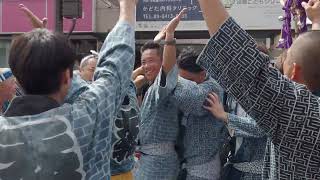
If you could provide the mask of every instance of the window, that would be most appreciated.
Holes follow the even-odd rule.
[[[10,41],[8,40],[0,40],[0,68],[3,68],[8,67],[8,59],[9,53]]]

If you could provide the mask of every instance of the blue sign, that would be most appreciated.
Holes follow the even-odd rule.
[[[137,21],[169,21],[177,15],[183,8],[187,8],[188,10],[187,15],[186,13],[182,20],[192,21],[196,21],[203,20],[203,17],[198,3],[197,0],[140,0],[137,6]]]

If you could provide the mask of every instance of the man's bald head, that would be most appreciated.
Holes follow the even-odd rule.
[[[97,62],[97,57],[94,55],[91,55],[84,57],[81,62],[79,70],[80,74],[81,77],[86,81],[92,81],[93,77]]]
[[[288,51],[287,57],[285,63],[288,67],[287,70],[293,72],[294,64],[298,67],[301,79],[302,82],[298,83],[303,83],[311,90],[320,90],[320,31],[313,31],[305,33],[295,40],[293,44]],[[291,75],[285,72],[286,75]]]

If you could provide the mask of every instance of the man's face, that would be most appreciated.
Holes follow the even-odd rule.
[[[205,71],[200,72],[198,73],[194,73],[181,69],[179,69],[179,75],[185,79],[195,82],[198,84],[203,83],[205,80],[206,75]]]
[[[14,78],[10,78],[3,82],[1,82],[0,87],[0,93],[1,99],[5,101],[9,101],[15,96],[16,92],[16,88],[17,86]]]
[[[162,62],[158,52],[156,49],[146,49],[142,54],[141,61],[142,67],[144,71],[145,77],[149,82],[153,82],[156,78],[160,70]]]
[[[80,76],[86,81],[92,81],[96,66],[97,62],[97,60],[93,58],[88,60],[88,64],[82,68],[80,68]]]

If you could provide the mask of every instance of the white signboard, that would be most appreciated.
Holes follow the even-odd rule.
[[[207,30],[206,24],[203,20],[201,11],[197,0],[140,0],[137,9],[137,31],[158,31],[183,8],[188,8],[188,12],[179,26],[178,30],[186,31],[195,30]],[[278,0],[227,0],[229,1],[224,3],[228,6],[232,5],[228,10],[232,17],[246,30],[278,30],[282,28],[282,22],[277,19],[283,14],[282,8]]]

